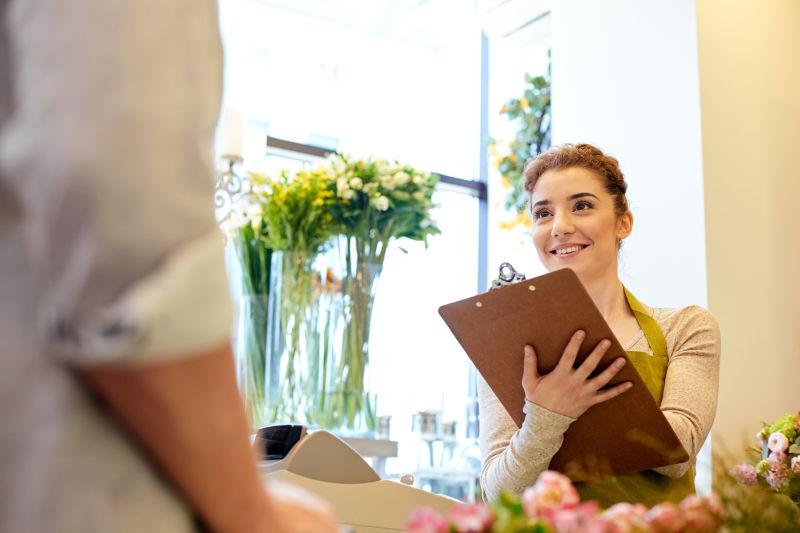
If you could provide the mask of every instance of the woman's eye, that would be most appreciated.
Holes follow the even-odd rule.
[[[589,202],[585,201],[579,201],[575,206],[575,210],[579,210],[577,211],[583,210],[590,209],[594,206]]]
[[[549,210],[545,209],[541,209],[534,212],[534,220],[538,220],[546,216],[549,216],[550,214]]]

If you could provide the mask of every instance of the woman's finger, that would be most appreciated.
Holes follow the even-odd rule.
[[[533,347],[529,345],[525,345],[524,350],[523,377],[523,384],[536,382],[539,377],[537,366],[537,359],[535,351]]]
[[[567,345],[556,368],[562,371],[571,370],[573,367],[579,350],[586,335],[583,330],[579,330],[574,333]]]
[[[577,370],[576,375],[581,379],[587,379],[597,367],[603,356],[611,346],[611,342],[606,339],[601,341],[583,362]]]
[[[604,391],[599,392],[595,395],[593,400],[593,404],[601,403],[609,400],[623,393],[628,390],[632,387],[632,382],[625,382]]]
[[[613,377],[622,369],[626,362],[624,357],[619,357],[613,362],[597,376],[589,381],[590,386],[595,390],[599,390],[608,384]]]

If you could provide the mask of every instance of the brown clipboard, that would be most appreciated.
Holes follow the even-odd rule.
[[[582,328],[587,334],[576,360],[578,366],[602,339],[611,339],[612,345],[598,365],[595,375],[618,357],[626,357],[627,363],[607,386],[631,380],[633,387],[619,396],[590,408],[568,428],[561,447],[548,467],[564,473],[575,481],[585,481],[646,470],[687,461],[688,455],[620,344],[574,272],[569,269],[562,269],[542,276],[512,284],[460,301],[441,306],[439,313],[491,389],[519,428],[523,421],[524,392],[521,386],[524,344],[530,344],[536,349],[539,373],[549,373],[556,365],[573,333]]]

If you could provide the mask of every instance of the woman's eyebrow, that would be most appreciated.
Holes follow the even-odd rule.
[[[569,196],[567,200],[574,200],[579,198],[588,196],[593,197],[598,200],[600,199],[594,194],[587,192],[577,193]],[[530,207],[534,208],[541,205],[546,205],[551,203],[549,199],[545,199],[536,202]]]

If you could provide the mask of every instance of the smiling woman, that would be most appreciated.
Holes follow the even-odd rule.
[[[618,252],[623,240],[632,233],[633,221],[626,197],[627,186],[617,160],[588,144],[558,146],[538,156],[525,170],[525,189],[530,196],[534,248],[548,272],[568,267],[574,270],[617,338],[689,454],[688,462],[577,485],[583,499],[595,499],[605,506],[622,501],[652,504],[666,500],[677,502],[694,491],[694,458],[709,432],[716,410],[720,338],[715,318],[706,310],[696,306],[677,309],[648,307],[637,300],[622,284],[618,275]],[[611,343],[604,339],[578,369],[558,367],[547,375],[539,375],[533,346],[519,347],[525,354],[522,386],[525,392],[525,420],[519,430],[485,382],[479,382],[483,468],[481,482],[486,498],[495,499],[503,488],[518,492],[533,483],[561,446],[564,434],[571,423],[593,406],[617,396],[630,388],[630,383],[604,388],[625,363],[622,357],[597,374],[596,365]],[[564,350],[564,357],[574,357],[586,335],[579,330]]]

